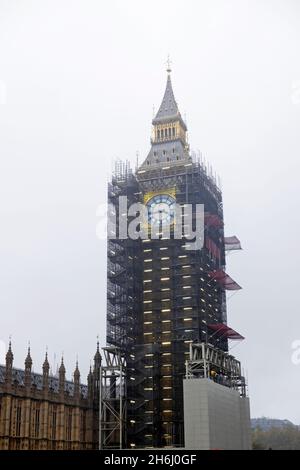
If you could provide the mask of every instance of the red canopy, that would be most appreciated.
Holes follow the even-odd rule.
[[[225,250],[240,250],[241,248],[241,244],[239,240],[236,236],[232,236],[230,237],[226,237],[224,238],[225,246]]]
[[[209,328],[217,333],[221,336],[225,336],[227,339],[236,340],[241,340],[245,339],[244,337],[234,330],[226,325],[226,324],[221,323],[218,323],[214,324],[208,324],[208,328]]]
[[[222,270],[221,269],[219,270],[213,271],[209,273],[209,274],[211,278],[216,280],[227,290],[240,290],[241,288],[229,275]]]

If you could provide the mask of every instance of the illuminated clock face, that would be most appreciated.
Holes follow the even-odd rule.
[[[175,206],[175,202],[176,202],[174,198],[168,194],[161,194],[153,196],[147,203],[148,215],[148,223],[155,225],[170,225],[174,222]]]

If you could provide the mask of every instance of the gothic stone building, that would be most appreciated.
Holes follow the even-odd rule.
[[[5,366],[0,366],[0,450],[63,450],[94,449],[98,447],[99,374],[100,374],[101,357],[98,343],[96,353],[94,357],[94,368],[90,370],[88,377],[88,384],[83,386],[80,382],[80,374],[77,363],[74,373],[74,381],[67,381],[65,376],[66,371],[62,360],[57,376],[51,376],[47,353],[44,361],[42,374],[32,373],[32,361],[29,348],[25,363],[25,370],[13,368],[13,355],[10,343]]]

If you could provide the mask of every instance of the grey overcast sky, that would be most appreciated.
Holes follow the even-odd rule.
[[[35,371],[40,371],[46,345],[53,366],[63,351],[69,378],[73,372],[77,353],[84,382],[94,351],[98,332],[103,346],[105,341],[106,244],[96,238],[97,206],[106,201],[106,185],[114,158],[128,159],[134,164],[138,150],[142,161],[148,152],[153,108],[160,105],[166,82],[165,61],[169,52],[173,62],[173,87],[182,114],[186,113],[191,147],[202,151],[222,179],[226,235],[238,234],[244,249],[229,256],[227,270],[244,288],[228,299],[228,323],[247,338],[233,349],[248,371],[252,415],[286,418],[300,424],[300,366],[292,363],[292,342],[300,338],[299,277],[300,37],[300,2],[296,0],[196,0],[179,1],[95,0],[0,0],[0,276],[1,341],[7,343],[11,333],[16,366],[23,367],[27,345],[30,339]]]

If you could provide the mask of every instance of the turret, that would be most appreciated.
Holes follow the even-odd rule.
[[[14,358],[11,347],[11,341],[9,341],[9,346],[8,350],[6,354],[6,364],[5,379],[6,383],[11,384],[12,382],[12,374],[13,360]]]
[[[49,375],[50,365],[49,365],[47,352],[46,351],[45,359],[43,365],[43,388],[44,390],[48,390],[49,384]]]
[[[102,359],[99,348],[99,341],[97,341],[97,347],[96,352],[94,358],[94,371],[97,371],[97,378],[99,378],[100,369],[101,365]]]
[[[30,347],[29,345],[27,356],[25,360],[25,370],[24,381],[25,387],[30,388],[31,386],[31,376],[32,364],[32,360],[30,352]]]
[[[62,356],[61,364],[59,368],[59,392],[60,394],[64,394],[65,388],[65,374],[66,372],[63,360],[63,358]]]
[[[78,398],[80,395],[80,372],[78,366],[78,361],[76,361],[76,367],[74,373],[74,396]]]
[[[91,403],[93,399],[93,378],[92,367],[90,366],[89,372],[87,377],[88,391],[88,398]]]
[[[96,387],[97,386],[100,376],[100,370],[102,359],[100,352],[99,345],[99,341],[97,341],[97,347],[96,352],[94,356],[94,379],[96,383]]]
[[[99,348],[99,341],[97,341],[97,349],[94,358],[94,364],[93,379],[94,377],[93,383],[93,387],[94,399],[98,400],[99,396],[99,392],[100,374],[100,370],[102,359]]]

